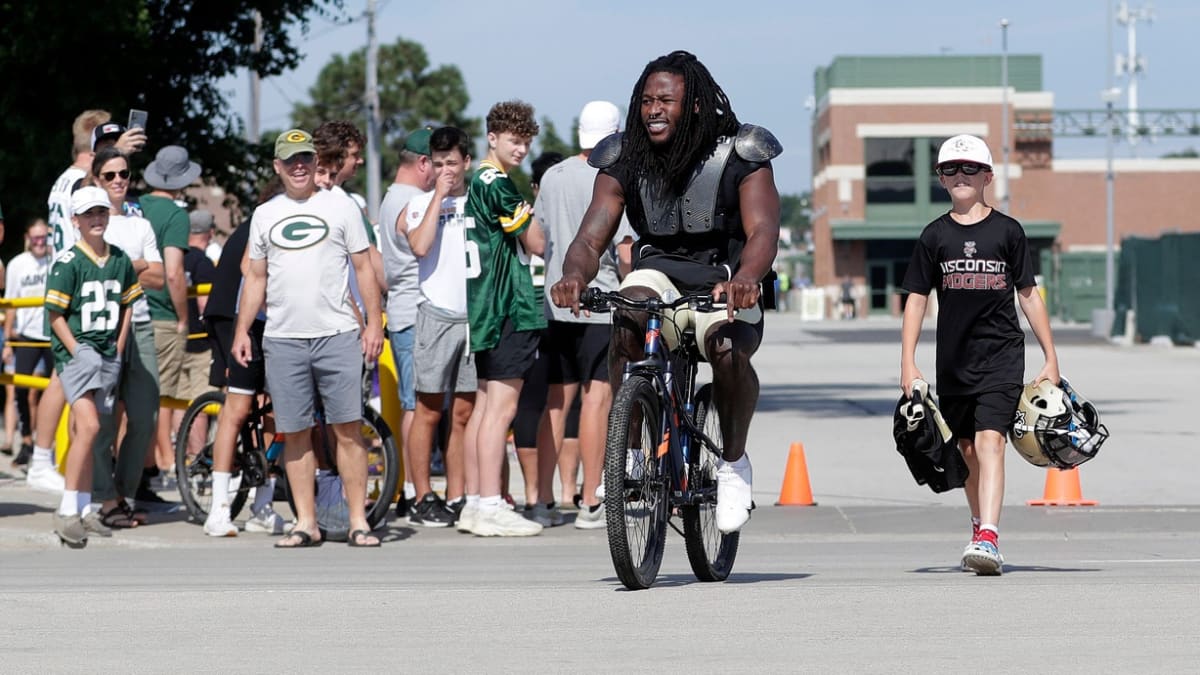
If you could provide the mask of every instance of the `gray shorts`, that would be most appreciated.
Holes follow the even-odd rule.
[[[362,418],[363,405],[361,388],[363,361],[359,332],[355,330],[321,338],[283,338],[263,337],[263,348],[267,386],[272,398],[277,430],[284,433],[303,431],[313,426],[318,394],[323,405],[325,422],[336,424],[358,421]]]
[[[465,319],[460,321],[445,318],[436,314],[436,310],[426,309],[427,302],[420,306],[416,320],[413,352],[415,356],[415,390],[420,393],[469,393],[477,390],[476,368],[468,345],[468,324]]]
[[[71,360],[65,363],[59,375],[68,404],[72,404],[89,392],[96,392],[94,398],[97,411],[102,414],[111,414],[114,405],[116,389],[119,383],[122,366],[116,357],[104,357],[91,345],[80,343]]]

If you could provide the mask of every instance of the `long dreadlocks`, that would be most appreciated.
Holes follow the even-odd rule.
[[[633,89],[628,110],[622,154],[630,162],[636,173],[661,184],[675,194],[683,194],[697,164],[713,152],[718,137],[735,134],[740,126],[726,95],[705,66],[690,52],[679,50],[653,60],[647,65]],[[651,143],[640,114],[643,91],[647,80],[652,74],[662,72],[674,74],[683,77],[685,95],[688,100],[683,107],[683,113],[673,136],[666,148],[658,148]]]

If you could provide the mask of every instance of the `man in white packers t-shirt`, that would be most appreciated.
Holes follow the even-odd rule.
[[[466,279],[478,274],[478,256],[469,254],[465,229],[472,225],[464,214],[466,199],[466,174],[470,166],[470,139],[462,129],[442,126],[429,136],[429,149],[436,178],[433,191],[411,198],[398,225],[418,260],[419,286],[423,298],[417,310],[413,351],[422,357],[415,367],[415,387],[417,404],[408,438],[410,460],[409,471],[418,499],[409,510],[408,523],[429,527],[445,527],[454,523],[464,498],[465,479],[464,444],[466,424],[474,407],[477,379],[468,343]],[[433,492],[430,483],[430,455],[447,392],[453,393],[450,432],[445,455],[447,485],[445,502]]]
[[[353,202],[327,191],[317,191],[315,181],[315,150],[310,133],[293,128],[276,139],[274,169],[286,191],[258,207],[251,218],[248,248],[249,263],[244,282],[232,352],[243,366],[251,360],[250,327],[265,301],[267,312],[263,343],[267,387],[272,395],[277,431],[285,434],[285,460],[298,517],[294,529],[275,545],[282,548],[311,546],[320,541],[313,478],[317,467],[309,431],[314,425],[315,400],[321,397],[326,425],[335,432],[338,464],[349,512],[349,546],[379,546],[380,540],[371,533],[365,517],[367,458],[361,434],[362,401],[360,387],[363,357],[374,362],[382,349],[380,295],[371,270],[361,215]],[[355,268],[367,321],[361,332],[348,293],[349,265]]]

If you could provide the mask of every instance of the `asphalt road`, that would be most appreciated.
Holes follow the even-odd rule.
[[[757,509],[743,536],[734,574],[725,583],[697,583],[688,568],[681,537],[671,534],[659,581],[650,591],[626,592],[613,575],[604,532],[560,527],[528,540],[489,540],[390,522],[382,549],[362,550],[335,543],[300,551],[275,551],[261,534],[211,541],[178,513],[157,514],[152,524],[74,551],[61,548],[48,530],[55,496],[28,491],[18,481],[0,479],[0,672],[367,672],[416,670],[782,672],[1196,672],[1200,652],[1200,472],[1194,464],[1200,349],[1118,347],[1091,339],[1082,328],[1058,327],[1062,371],[1096,404],[1113,434],[1098,458],[1080,469],[1084,496],[1101,502],[1097,507],[1029,507],[1024,501],[1041,496],[1045,473],[1010,453],[1001,547],[1006,559],[1004,577],[983,579],[956,570],[970,528],[960,492],[937,496],[912,482],[890,440],[890,416],[898,391],[898,323],[887,321],[805,324],[773,315],[757,364],[764,387],[751,435]],[[816,507],[775,507],[790,443],[803,442]],[[932,377],[932,334],[927,334],[918,353],[922,367]],[[1036,343],[1031,343],[1028,372],[1040,366]]]

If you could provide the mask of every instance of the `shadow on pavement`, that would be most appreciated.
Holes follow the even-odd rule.
[[[1003,569],[1005,574],[1016,572],[1048,572],[1063,573],[1086,572],[1098,572],[1103,570],[1096,568],[1057,567],[1030,565],[1016,565],[1004,564]],[[959,566],[939,566],[935,567],[927,567],[910,570],[910,573],[927,574],[970,574],[962,571]]]
[[[707,582],[701,581],[691,574],[665,574],[657,576],[652,588],[665,588],[714,583],[733,584],[749,584],[779,581],[802,580],[814,575],[803,573],[743,573],[733,572],[728,579],[723,582]],[[627,590],[620,583],[619,579],[615,577],[606,577],[600,581],[609,582],[615,585],[614,590],[621,591]]]
[[[44,507],[39,505],[26,503],[4,502],[0,504],[0,517],[21,516],[42,513],[50,513],[55,509],[52,507]]]

